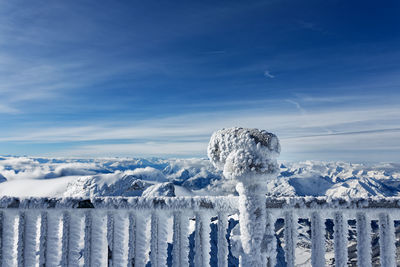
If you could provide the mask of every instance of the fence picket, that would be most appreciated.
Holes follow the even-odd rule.
[[[342,212],[335,212],[334,215],[334,242],[335,262],[335,266],[338,267],[343,267],[347,266],[347,259],[348,255],[347,250],[347,234],[348,224]]]
[[[178,266],[185,267],[189,266],[189,260],[188,256],[189,250],[188,227],[188,218],[181,212],[175,212],[173,220],[173,255],[172,253],[173,261],[173,266]]]
[[[114,219],[113,243],[112,257],[114,266],[127,266],[127,261],[126,256],[128,242],[127,244],[127,237],[128,239],[126,228],[127,226],[126,221],[127,223],[126,213],[118,212],[113,213]]]
[[[135,246],[134,265],[136,267],[145,267],[146,265],[146,261],[147,257],[146,256],[147,244],[146,231],[147,225],[147,221],[144,215],[145,214],[139,214],[142,216],[136,215],[135,222],[135,236],[134,241],[135,243],[134,248]]]
[[[129,238],[128,239],[128,266],[132,266],[134,265],[135,251],[135,242],[136,236],[135,232],[136,226],[136,219],[134,214],[133,213],[129,213],[128,224],[128,234]]]
[[[63,213],[62,222],[62,252],[62,257],[61,266],[65,267],[68,266],[69,262],[69,253],[70,249],[69,245],[70,235],[70,216],[69,212],[65,212]]]
[[[286,212],[285,215],[285,227],[284,231],[285,243],[285,250],[286,262],[288,267],[294,267],[295,265],[295,252],[297,236],[296,237],[297,231],[297,223],[295,218],[294,217],[293,212]]]
[[[62,246],[60,236],[60,229],[61,213],[58,211],[48,212],[47,221],[47,227],[46,250],[46,261],[45,263],[47,267],[51,262],[51,266],[61,266],[61,254]]]
[[[167,238],[166,221],[163,215],[162,211],[157,211],[152,214],[151,219],[151,260],[152,266],[158,267],[162,267],[166,266],[167,262],[166,263],[167,257]]]
[[[394,222],[391,217],[388,213],[381,213],[379,216],[380,244],[380,252],[381,266],[384,267],[396,266],[396,256],[395,237]]]
[[[102,211],[93,213],[92,218],[91,241],[92,242],[91,247],[91,262],[92,266],[107,266],[108,255],[107,232],[107,216]]]
[[[46,264],[46,258],[47,250],[46,252],[47,246],[47,235],[48,237],[47,231],[48,227],[47,226],[47,220],[48,216],[47,211],[43,211],[40,216],[40,228],[39,247],[39,266],[45,266]]]
[[[324,224],[318,212],[313,212],[311,216],[311,227],[312,247],[311,264],[316,267],[325,266],[325,249]]]
[[[91,260],[92,240],[92,213],[91,211],[87,211],[85,214],[84,243],[84,249],[83,253],[84,259],[84,267],[90,267],[91,265]]]
[[[228,265],[228,244],[226,236],[227,234],[228,222],[228,218],[226,213],[219,213],[218,216],[218,244],[217,242],[218,250],[218,255],[217,253],[218,261],[218,267],[227,267]]]
[[[210,230],[211,232],[210,223],[210,219],[207,215],[202,212],[197,212],[196,216],[195,235],[195,257],[194,261],[196,266],[210,266]]]

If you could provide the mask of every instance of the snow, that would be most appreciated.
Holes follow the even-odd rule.
[[[132,266],[134,265],[135,249],[136,251],[135,243],[135,239],[136,233],[135,235],[136,227],[136,219],[134,214],[133,213],[129,213],[128,216],[128,225],[129,223],[128,232],[128,266]]]
[[[288,267],[294,267],[295,265],[295,251],[297,239],[296,237],[297,235],[297,220],[294,216],[292,212],[286,212],[285,215],[285,229],[284,233],[285,239],[285,250],[286,262]]]
[[[44,211],[40,214],[40,223],[39,242],[39,266],[44,266],[46,262],[46,258],[47,252],[46,254],[47,244],[47,227],[48,223],[47,218],[47,213],[48,212]]]
[[[185,267],[189,266],[189,261],[188,259],[189,251],[188,226],[189,228],[188,218],[185,213],[179,212],[175,212],[173,222],[173,253],[172,251],[173,259],[173,266],[178,266]]]
[[[30,197],[47,197],[62,196],[68,186],[68,183],[73,180],[79,177],[63,177],[61,178],[47,180],[25,179],[13,180],[1,183],[0,184],[0,195],[5,196]]]
[[[277,252],[277,243],[275,235],[275,224],[276,218],[270,213],[272,212],[267,211],[266,218],[266,223],[265,225],[266,227],[263,240],[263,244],[264,250],[262,251],[263,253],[264,258],[269,260],[270,266],[275,266],[276,264]]]
[[[261,192],[263,191],[260,186],[256,185],[245,187],[242,183],[238,183],[237,189],[239,192],[239,220],[242,248],[244,253],[243,255],[242,262],[244,266],[258,265],[262,265],[261,246],[265,231],[266,220],[265,197]]]
[[[265,196],[267,189],[267,181],[276,178],[279,172],[279,168],[276,159],[279,155],[280,151],[280,146],[278,138],[273,134],[263,130],[240,128],[227,128],[213,133],[208,146],[208,155],[210,160],[215,167],[223,171],[224,178],[237,181],[236,189],[239,194],[239,219],[241,243],[241,247],[243,251],[240,256],[241,266],[260,266],[265,265],[261,252],[263,243],[266,221]]]
[[[91,211],[87,211],[85,214],[84,237],[84,252],[83,250],[84,266],[86,267],[91,266],[91,256],[92,236],[91,234],[92,230],[92,216]]]
[[[23,228],[24,234],[24,253],[23,251],[24,258],[24,262],[26,266],[34,266],[36,263],[36,235],[37,229],[38,213],[35,211],[25,211],[24,216],[23,214],[24,220],[24,230]],[[21,220],[21,216],[20,214],[20,218]]]
[[[128,240],[129,236],[128,229],[127,225],[128,221],[127,213],[117,212],[112,212],[113,220],[113,224],[112,249],[112,266],[127,266],[128,262],[127,260],[128,258]]]
[[[312,266],[325,266],[325,248],[324,225],[325,225],[321,218],[319,213],[317,212],[313,212],[312,215],[311,219],[311,223],[312,249],[312,255],[311,262]]]
[[[151,260],[152,266],[165,266],[167,262],[167,238],[168,232],[167,232],[165,220],[167,219],[163,211],[152,212],[151,219],[151,245],[150,249],[151,253]]]
[[[235,181],[223,179],[222,171],[215,169],[207,159],[121,159],[117,158],[99,159],[64,159],[13,157],[0,157],[0,195],[26,197],[30,196],[43,197],[58,197],[62,196],[77,197],[112,196],[140,196],[149,187],[158,183],[170,182],[174,184],[176,196],[195,195],[237,195]],[[384,197],[400,195],[400,163],[359,164],[340,162],[328,162],[306,161],[304,162],[281,162],[280,167],[280,174],[277,179],[268,180],[267,189],[268,195],[275,196],[315,196],[346,197],[351,198],[377,196]],[[74,175],[61,176],[55,176],[56,169],[69,169]],[[76,175],[78,172],[86,174]],[[62,171],[57,174],[62,175]]]
[[[92,266],[107,266],[108,259],[107,240],[107,215],[102,212],[92,212],[92,216],[91,239],[91,262]]]
[[[224,267],[228,266],[228,244],[226,236],[227,235],[228,221],[228,217],[226,213],[220,212],[218,215],[218,245],[217,243],[218,249],[218,254],[217,252],[218,260],[218,266]]]
[[[380,244],[380,254],[381,266],[396,266],[396,256],[395,237],[394,222],[391,218],[390,214],[386,213],[379,214]]]
[[[81,249],[80,244],[83,244],[83,237],[81,229],[82,229],[84,220],[83,219],[82,213],[71,212],[67,215],[69,215],[68,234],[69,234],[68,245],[68,253],[69,251],[68,257],[67,266],[77,266],[79,265],[79,261]],[[67,238],[67,236],[64,237]]]
[[[262,130],[242,128],[230,128],[217,131],[211,137],[207,150],[210,161],[217,169],[221,169],[226,178],[240,180],[255,179],[263,173],[263,178],[273,177],[278,174],[278,170],[275,159],[279,156],[280,150],[280,145],[278,139],[275,135]]]
[[[17,266],[16,258],[17,259],[16,243],[18,235],[16,227],[16,222],[17,216],[16,212],[12,211],[3,212],[3,229],[9,229],[6,231],[3,230],[2,243],[2,250],[3,248],[2,254],[3,266]]]
[[[348,225],[347,221],[342,212],[336,212],[334,215],[334,239],[335,245],[334,243],[335,249],[335,266],[339,267],[343,267],[347,266],[348,256],[348,251],[347,246],[348,248],[347,239]]]
[[[46,253],[45,258],[46,256],[46,262],[50,262],[56,266],[61,265],[61,258],[62,246],[60,237],[61,235],[60,223],[61,221],[61,216],[60,212],[56,211],[54,212],[49,212],[47,216],[47,226]]]
[[[307,197],[301,200],[282,200],[281,205],[284,210],[295,205],[308,209],[307,202],[317,201],[314,197],[326,197],[327,202],[321,203],[315,211],[321,215],[319,225],[315,219],[311,220],[315,229],[313,233],[321,239],[313,244],[312,260],[321,263],[326,245],[326,254],[333,255],[329,242],[325,244],[323,224],[326,218],[334,218],[332,244],[335,248],[335,261],[338,266],[346,266],[346,257],[358,257],[359,266],[371,266],[372,260],[376,261],[376,255],[371,255],[371,219],[379,219],[380,239],[383,258],[383,262],[390,265],[395,261],[394,230],[393,220],[400,218],[398,213],[390,213],[386,216],[387,209],[379,218],[379,213],[371,210],[357,214],[351,209],[366,205],[364,199],[372,197],[378,199],[384,197],[387,205],[398,205],[398,201],[390,198],[400,196],[400,164],[393,163],[363,164],[309,161],[303,162],[281,162],[279,166],[280,173],[276,179],[269,176],[262,181],[253,174],[257,171],[235,163],[236,159],[249,157],[244,150],[240,152],[236,151],[232,159],[227,156],[224,162],[243,169],[238,172],[233,172],[232,167],[217,169],[206,159],[86,159],[51,159],[23,157],[0,157],[0,195],[24,197],[63,197],[142,196],[146,198],[142,201],[133,200],[127,204],[143,207],[153,207],[149,200],[153,197],[167,198],[173,196],[186,196],[195,197],[193,203],[180,204],[172,207],[170,215],[178,213],[173,229],[180,229],[181,234],[167,239],[180,240],[180,244],[173,248],[173,254],[179,254],[181,266],[188,266],[189,243],[186,233],[190,234],[189,221],[192,215],[184,213],[191,207],[199,208],[202,201],[195,196],[220,195],[238,195],[238,190],[249,190],[249,188],[235,188],[237,181],[231,178],[250,172],[253,183],[263,182],[266,186],[258,189],[276,200],[276,196]],[[23,254],[26,262],[44,263],[44,255],[61,263],[67,255],[70,265],[82,265],[85,258],[80,256],[84,241],[83,231],[85,219],[84,213],[75,211],[69,213],[69,227],[63,226],[60,221],[64,218],[64,210],[55,216],[52,209],[43,213],[47,216],[42,216],[42,211],[24,211],[24,224],[17,227],[20,213],[6,208],[2,213],[4,229],[13,229],[4,233],[3,258],[12,265],[16,265],[15,257],[18,253]],[[149,253],[151,240],[150,235],[150,222],[142,219],[152,217],[142,210],[133,214],[113,212],[114,222],[112,244],[114,265],[126,265],[136,261],[136,266],[145,266],[153,256]],[[227,251],[223,247],[211,252],[210,240],[221,243],[226,242],[219,231],[210,232],[207,228],[208,223],[204,223],[204,232],[199,231],[198,241],[189,242],[206,242],[198,250],[198,256],[211,263],[224,259],[218,255],[226,255]],[[268,227],[270,219],[274,222],[285,214],[269,213],[265,216],[265,234],[260,242],[263,255],[267,255],[280,266],[283,250],[276,250],[274,225]],[[298,246],[294,254],[290,251],[291,246],[284,247],[288,255],[296,256],[296,263],[310,264],[307,245],[308,240],[302,233],[307,234],[308,226],[301,224],[297,224],[295,211],[293,223],[298,226]],[[357,218],[357,252],[347,254],[346,246],[355,245],[355,237],[350,237],[347,245],[347,219],[348,214],[353,219]],[[98,222],[98,218],[87,218],[94,220],[90,225],[89,233],[97,232],[99,236],[86,236],[94,240],[102,240],[103,244],[107,243],[107,233],[97,231],[107,220]],[[59,238],[55,239],[32,241],[32,230],[35,226],[39,231],[49,231]],[[341,204],[334,199],[338,197],[350,199],[346,204],[350,209],[342,214],[326,213],[324,209],[342,209]],[[24,233],[26,248],[22,253],[17,247],[17,236]],[[226,210],[226,199],[220,202],[214,201],[214,212]],[[236,249],[239,254],[246,248],[233,239],[231,243],[231,252]],[[70,253],[52,253],[56,250],[65,251],[64,233],[70,236],[68,245]],[[228,234],[232,230],[225,220],[215,220],[219,229],[227,228]],[[103,263],[108,260],[103,257],[91,257],[92,264]],[[286,229],[286,235],[297,232],[295,227]],[[38,255],[27,252],[36,244]],[[109,205],[113,202],[108,201],[96,204],[100,207]],[[156,259],[160,262],[166,262],[165,253]],[[206,212],[204,221],[210,220],[211,213]],[[113,204],[124,203],[119,199],[115,198]],[[250,215],[245,221],[255,221]],[[374,251],[379,250],[379,245],[375,245]],[[228,181],[223,174],[228,172]],[[233,258],[231,254],[228,261],[232,262]],[[271,162],[274,157],[266,157]],[[238,207],[235,202],[231,207]],[[175,251],[179,246],[179,253]]]
[[[147,261],[148,243],[147,225],[147,218],[149,217],[144,214],[140,214],[136,213],[135,220],[134,244],[134,266],[143,267],[145,266]]]
[[[357,223],[356,221],[357,229],[357,241],[358,261],[359,265],[367,267],[372,266],[371,255],[372,254],[371,247],[371,223],[368,217],[365,213],[366,212],[358,212],[356,216],[357,216]]]
[[[143,197],[153,197],[160,196],[171,197],[175,197],[175,188],[173,184],[169,182],[165,183],[161,183],[151,186],[145,190],[142,194]]]
[[[210,266],[210,248],[211,250],[210,241],[210,234],[211,230],[209,220],[210,222],[210,217],[206,213],[202,212],[198,212],[196,215],[195,234],[195,245],[194,266]]]

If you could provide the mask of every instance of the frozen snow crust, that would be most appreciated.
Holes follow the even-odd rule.
[[[222,170],[225,177],[229,179],[234,179],[243,182],[250,182],[261,181],[276,176],[279,172],[279,168],[276,159],[280,153],[280,146],[278,138],[273,134],[263,130],[235,127],[216,131],[211,138],[207,150],[209,159],[216,168]]]

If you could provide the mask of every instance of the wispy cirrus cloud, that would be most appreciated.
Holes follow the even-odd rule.
[[[282,144],[282,157],[288,159],[295,159],[305,155],[314,159],[322,158],[329,159],[340,159],[340,150],[347,151],[352,150],[352,154],[357,154],[359,161],[371,159],[371,155],[360,153],[367,149],[374,151],[384,157],[385,153],[392,155],[393,148],[400,146],[397,136],[400,128],[400,120],[396,114],[400,114],[400,107],[377,107],[347,108],[343,110],[326,110],[318,112],[300,113],[295,110],[291,112],[267,114],[263,109],[248,109],[233,113],[219,112],[195,113],[158,119],[144,119],[133,124],[122,121],[117,121],[113,123],[93,124],[86,122],[87,126],[49,127],[42,129],[32,129],[26,133],[13,133],[8,136],[1,135],[0,142],[39,143],[70,143],[69,147],[49,154],[54,155],[88,156],[92,155],[103,156],[192,156],[205,155],[207,143],[212,132],[221,128],[234,126],[251,127],[266,129],[275,133],[280,137]],[[326,155],[327,151],[335,151],[330,155]]]
[[[271,79],[275,78],[275,75],[271,74],[272,73],[268,70],[265,70],[264,72],[264,76],[268,78],[272,78]]]
[[[9,114],[18,114],[19,112],[19,110],[15,108],[8,106],[9,105],[0,104],[0,113]]]

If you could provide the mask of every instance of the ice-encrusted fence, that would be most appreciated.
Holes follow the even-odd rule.
[[[167,266],[168,235],[172,233],[172,266],[210,266],[210,229],[211,218],[217,219],[217,250],[218,266],[228,266],[228,240],[226,236],[228,225],[228,217],[238,213],[238,197],[201,197],[145,198],[104,198],[82,199],[62,198],[58,199],[40,198],[21,199],[3,197],[0,202],[0,259],[3,266],[146,266],[150,261],[152,266]],[[335,266],[347,266],[348,262],[347,248],[348,220],[356,220],[357,230],[357,266],[372,266],[371,253],[371,220],[377,220],[379,225],[380,259],[381,266],[396,266],[394,220],[400,220],[400,199],[395,198],[383,199],[352,200],[316,198],[267,198],[265,204],[266,209],[265,228],[261,250],[264,266],[276,266],[278,251],[275,224],[278,219],[284,220],[284,248],[286,266],[295,266],[296,262],[295,252],[297,241],[298,219],[306,218],[311,220],[311,266],[325,266],[325,219],[332,219],[334,223],[334,242]],[[193,263],[189,261],[189,220],[195,221],[194,233],[195,239]],[[248,236],[252,239],[262,238],[257,236]],[[167,220],[173,220],[170,228]]]
[[[194,266],[206,266],[210,261],[210,224],[212,216],[218,218],[218,257],[220,266],[227,266],[228,246],[226,237],[228,214],[237,214],[236,203],[236,198],[218,197],[194,197],[190,198],[180,197],[151,198],[137,197],[126,198],[118,197],[85,199],[63,198],[31,198],[23,199],[2,197],[0,201],[0,261],[2,266],[130,266],[141,267],[151,261],[151,266],[167,266],[168,233],[172,233],[172,266],[189,266],[189,220],[195,221],[195,231]],[[172,229],[168,229],[168,220],[173,220]]]
[[[295,251],[297,244],[298,219],[308,219],[311,223],[311,266],[323,266],[327,265],[325,254],[326,250],[326,220],[333,220],[334,258],[334,266],[352,266],[348,253],[349,223],[352,220],[356,222],[356,233],[357,266],[377,266],[372,261],[372,247],[371,236],[372,236],[371,225],[373,220],[378,222],[379,231],[380,265],[385,267],[392,266],[397,266],[396,255],[395,221],[400,221],[400,198],[380,198],[358,199],[332,199],[321,197],[318,198],[310,197],[296,198],[267,198],[266,203],[268,221],[273,223],[267,225],[266,235],[268,233],[272,234],[267,245],[271,247],[269,256],[270,266],[275,266],[276,260],[276,252],[275,233],[273,224],[278,219],[284,219],[284,238],[285,266],[295,266],[296,262],[295,255]]]

